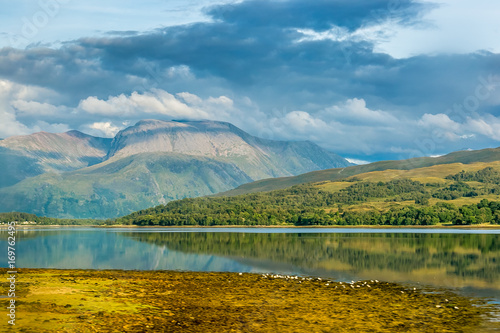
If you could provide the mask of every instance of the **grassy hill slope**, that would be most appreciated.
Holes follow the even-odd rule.
[[[42,216],[62,218],[104,218],[115,217],[158,204],[186,197],[194,197],[218,192],[252,180],[248,176],[233,164],[223,162],[208,158],[168,153],[145,153],[105,162],[88,168],[62,174],[48,173],[22,181],[14,186],[0,189],[0,200],[7,211],[22,211]]]
[[[437,158],[427,157],[396,161],[383,161],[362,165],[353,166],[349,167],[315,171],[292,177],[284,177],[272,179],[265,179],[242,185],[232,190],[217,194],[219,196],[230,196],[281,189],[300,184],[335,180],[344,178],[369,172],[389,170],[410,170],[438,165],[459,163],[466,164],[481,162],[489,162],[500,161],[500,148],[493,148],[474,151],[464,151],[454,152]]]
[[[57,172],[72,171],[102,162],[109,148],[112,139],[94,137],[77,131],[69,131],[65,133],[51,133],[41,132],[28,135],[10,137],[0,141],[0,169],[5,171],[3,175],[0,175],[0,187],[10,186],[26,178],[33,177],[46,172]]]
[[[117,223],[147,225],[287,225],[356,225],[360,224],[381,225],[433,225],[443,223],[466,224],[491,223],[500,223],[500,161],[486,163],[482,162],[468,164],[456,163],[444,164],[408,170],[388,170],[367,172],[339,180],[327,181],[297,185],[284,189],[233,196],[217,196],[182,200],[137,212],[116,220]]]

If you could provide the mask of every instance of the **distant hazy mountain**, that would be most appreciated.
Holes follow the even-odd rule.
[[[20,211],[54,217],[101,218],[114,217],[176,199],[218,193],[258,179],[296,175],[310,171],[352,165],[344,159],[310,142],[290,142],[266,140],[254,137],[228,123],[211,121],[191,122],[172,122],[153,120],[144,120],[118,133],[113,140],[93,137],[74,131],[61,134],[39,133],[27,136],[8,138],[0,142],[0,165],[12,163],[24,168],[11,168],[9,179],[3,180],[3,186],[14,185],[0,189],[0,211]]]
[[[102,162],[106,156],[112,139],[98,138],[76,131],[68,131],[70,132],[56,134],[43,132],[37,133],[31,135],[11,137],[0,141],[0,165],[4,171],[0,177],[0,187],[10,186],[26,178],[32,177],[47,172],[54,172],[69,171],[78,169]]]
[[[350,165],[345,159],[333,153],[329,152],[310,142],[293,142],[264,140],[250,135],[229,123],[209,121],[191,122],[170,122],[155,120],[145,120],[118,133],[112,143],[109,153],[108,158],[129,156],[141,153],[155,153],[162,152],[204,157],[234,163],[252,179],[258,179],[301,174],[306,170],[319,170],[331,167],[344,167]]]

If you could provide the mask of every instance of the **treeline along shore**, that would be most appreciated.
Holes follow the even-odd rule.
[[[0,226],[11,221],[16,221],[22,225],[59,225],[63,226],[80,225],[91,225],[110,226],[114,225],[147,226],[373,226],[441,226],[446,223],[455,226],[483,226],[500,227],[500,201],[489,201],[485,199],[478,203],[459,207],[450,203],[439,203],[433,206],[420,207],[416,206],[406,206],[399,208],[391,208],[386,212],[372,211],[345,211],[341,209],[329,212],[319,207],[298,207],[294,205],[275,204],[263,203],[259,205],[253,205],[235,198],[231,200],[224,198],[216,199],[184,199],[180,201],[131,214],[127,216],[110,220],[74,219],[61,219],[44,217],[23,213],[0,213]]]
[[[166,204],[138,211],[122,217],[104,220],[78,219],[57,219],[22,213],[0,213],[0,222],[21,221],[33,221],[39,225],[126,225],[149,226],[341,226],[431,226],[451,225],[460,226],[466,225],[475,226],[480,225],[500,226],[500,172],[490,167],[476,171],[460,172],[446,177],[425,183],[407,178],[394,179],[389,181],[369,181],[353,177],[333,182],[311,183],[293,186],[285,189],[232,196],[218,196],[191,198],[173,201]]]
[[[420,207],[412,206],[405,206],[401,208],[391,208],[387,212],[371,211],[344,211],[340,209],[334,212],[328,212],[320,207],[311,207],[299,206],[295,203],[264,202],[258,205],[254,205],[238,198],[220,198],[216,199],[185,199],[165,206],[161,206],[117,219],[113,223],[125,225],[154,226],[217,226],[234,225],[267,226],[285,225],[298,226],[428,226],[450,223],[456,225],[482,225],[487,224],[500,226],[500,202],[490,202],[486,199],[477,204],[458,207],[449,203],[439,203],[433,206]]]
[[[500,225],[500,202],[485,197],[496,197],[500,192],[500,172],[490,167],[475,171],[461,172],[447,176],[439,181],[425,183],[407,178],[396,179],[388,181],[366,181],[353,176],[338,182],[328,182],[297,185],[286,189],[232,196],[208,197],[180,200],[141,211],[113,220],[112,223],[127,225],[191,226],[248,225],[270,226],[281,225],[308,226],[355,226],[359,225],[380,226],[429,226],[445,224],[460,225]],[[456,199],[461,199],[461,205],[455,204]]]

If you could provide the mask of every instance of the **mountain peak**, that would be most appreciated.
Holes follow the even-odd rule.
[[[73,217],[112,217],[129,213],[131,209],[143,209],[175,199],[212,194],[230,189],[247,182],[264,178],[290,176],[310,171],[350,165],[346,160],[309,142],[290,142],[259,139],[226,122],[210,121],[169,121],[145,119],[119,132],[113,140],[95,137],[76,131],[56,134],[42,133],[0,141],[0,153],[7,158],[14,149],[24,160],[19,159],[18,165],[30,165],[25,159],[32,160],[32,168],[24,172],[32,179],[27,179],[22,186],[12,185],[27,177],[18,173],[18,168],[9,168],[13,171],[5,177],[14,181],[2,183],[0,177],[0,187],[9,185],[9,196],[16,186],[20,205],[31,207],[42,215]],[[13,210],[14,206],[6,208],[0,199],[0,209]],[[58,175],[40,173],[57,170]],[[61,198],[57,205],[52,203],[53,198]],[[3,144],[9,147],[3,149]]]
[[[139,121],[133,126],[127,128],[119,132],[114,139],[108,157],[117,156],[127,156],[145,152],[168,152],[199,156],[211,157],[233,155],[253,155],[254,153],[245,139],[250,135],[227,122],[207,121],[167,121],[147,119]]]
[[[254,137],[228,122],[223,122],[206,120],[198,121],[167,121],[147,119],[139,121],[134,125],[119,132],[114,139],[107,158],[121,158],[142,153],[171,153],[220,159],[243,159],[247,167],[243,169],[251,178],[256,179],[266,176],[284,176],[299,173],[304,170],[316,170],[336,166],[346,166],[350,165],[346,160],[321,148],[313,143],[307,142],[290,142],[266,140]]]
[[[13,136],[1,141],[0,146],[7,149],[11,152],[37,161],[37,170],[42,170],[46,172],[75,170],[84,167],[101,162],[108,152],[111,141],[111,139],[100,138],[88,135],[76,130],[72,130],[64,133],[51,133],[42,131],[28,135]]]
[[[194,121],[190,120],[175,120],[169,121],[150,119],[146,119],[138,122],[134,125],[124,130],[124,131],[131,130],[147,130],[159,128],[182,129],[189,129],[203,131],[212,131],[216,130],[227,131],[236,131],[244,133],[245,132],[230,123],[221,121],[203,120]]]
[[[68,131],[62,134],[64,134],[72,137],[81,138],[96,138],[92,136],[84,133],[77,130],[70,130]]]
[[[218,122],[214,121],[181,121],[177,120],[173,121],[156,120],[152,119],[146,119],[138,122],[134,125],[127,128],[119,132],[117,136],[124,135],[128,135],[134,133],[153,131],[161,129],[166,130],[176,131],[181,130],[200,131],[204,131],[212,129],[219,129],[229,128],[227,123]]]
[[[174,127],[181,126],[182,122],[174,121],[168,121],[152,119],[146,119],[138,121],[135,125],[134,125],[128,128],[145,127]]]

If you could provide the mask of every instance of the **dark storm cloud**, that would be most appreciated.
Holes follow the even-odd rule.
[[[390,55],[374,51],[374,41],[369,38],[317,38],[305,39],[299,29],[311,29],[315,34],[337,27],[345,34],[388,21],[402,25],[420,25],[422,14],[435,7],[408,0],[394,1],[371,0],[313,1],[293,1],[250,1],[207,8],[206,12],[214,21],[165,28],[139,34],[133,31],[111,32],[107,38],[84,38],[67,43],[59,49],[37,47],[24,50],[5,48],[0,50],[0,77],[19,83],[40,86],[52,89],[61,94],[61,103],[72,108],[91,95],[105,101],[108,97],[160,88],[170,93],[189,92],[206,98],[210,96],[249,96],[263,113],[273,113],[270,117],[286,117],[290,111],[301,110],[309,112],[318,131],[322,129],[324,119],[315,119],[315,113],[354,98],[363,99],[370,110],[385,110],[393,116],[386,119],[412,119],[411,130],[391,123],[379,128],[367,128],[358,133],[359,142],[368,141],[374,145],[355,156],[361,158],[362,153],[378,153],[390,145],[396,132],[404,151],[414,144],[415,125],[422,115],[443,113],[455,103],[460,103],[474,92],[478,78],[500,73],[500,55],[486,52],[472,54],[431,56],[425,55],[402,59],[393,59]],[[316,141],[341,152],[352,150],[349,140],[341,144],[329,145],[326,132],[324,138]],[[355,126],[358,119],[350,115],[337,118],[332,114],[332,121],[342,121],[344,126]],[[289,114],[289,121],[310,121],[303,113]],[[282,133],[286,139],[310,139],[307,133],[295,136]],[[339,136],[353,131],[353,127],[337,132]],[[80,116],[91,121],[91,116],[84,114]],[[499,112],[493,107],[492,114]],[[63,121],[64,117],[54,118]]]
[[[74,94],[78,98],[88,95],[104,96],[120,92],[128,92],[136,86],[127,78],[130,74],[153,82],[152,68],[166,68],[179,65],[188,65],[197,77],[220,77],[232,84],[261,86],[281,84],[280,80],[285,79],[300,82],[299,86],[317,91],[325,78],[332,83],[346,75],[346,51],[352,52],[349,61],[356,65],[368,64],[390,68],[391,59],[387,56],[373,54],[370,43],[350,43],[345,46],[340,42],[325,41],[294,43],[300,36],[293,28],[326,29],[334,25],[355,29],[361,25],[390,16],[409,21],[423,6],[409,1],[317,1],[313,2],[293,1],[286,2],[252,1],[209,8],[208,12],[217,21],[213,22],[166,28],[145,35],[110,38],[84,39],[69,43],[60,49],[34,48],[27,50],[2,49],[0,53],[0,75],[17,82],[39,85]],[[163,84],[169,89],[169,83],[162,80]]]
[[[140,34],[140,32],[138,31],[129,30],[127,31],[109,31],[105,32],[106,35],[113,36],[135,36]]]
[[[78,99],[98,90],[109,91],[106,87],[116,86],[120,88],[122,81],[117,81],[118,76],[114,73],[107,71],[99,60],[99,55],[78,45],[73,44],[56,50],[48,48],[34,48],[23,50],[4,48],[0,51],[0,73],[1,77],[23,84],[39,86],[49,88]]]
[[[253,26],[275,27],[279,28],[288,27],[297,27],[308,28],[321,31],[329,29],[333,25],[345,27],[352,31],[362,26],[388,19],[396,19],[403,23],[410,23],[423,11],[430,7],[410,0],[401,0],[397,1],[377,0],[368,1],[360,0],[328,0],[310,1],[294,0],[292,1],[249,1],[238,4],[219,6],[208,9],[207,13],[215,19],[231,24]]]

